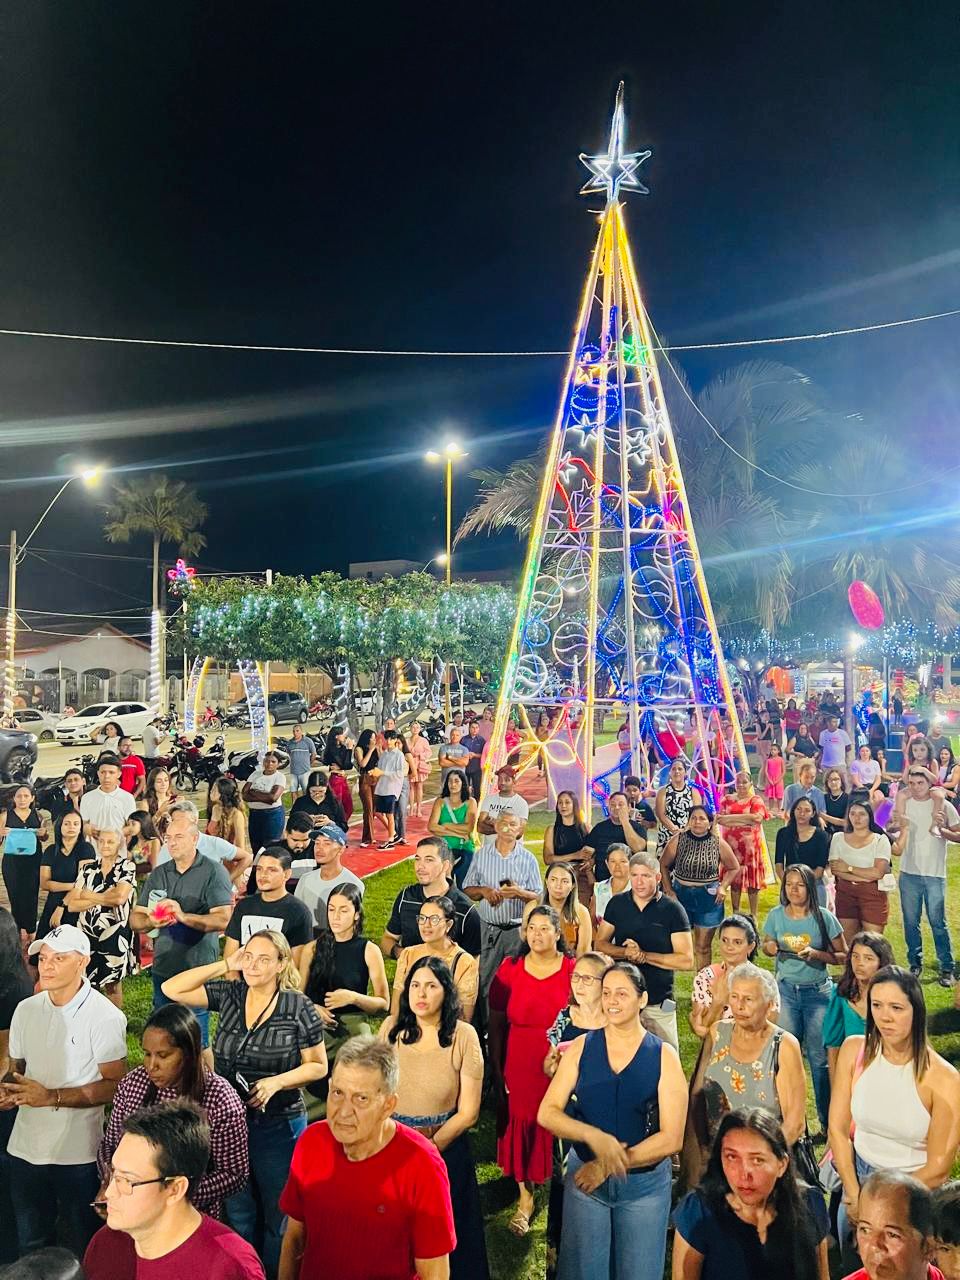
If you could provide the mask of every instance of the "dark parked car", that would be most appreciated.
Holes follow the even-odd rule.
[[[308,718],[308,705],[303,697],[294,692],[278,691],[268,694],[267,708],[270,725],[275,725],[286,722],[297,723],[305,723]],[[237,714],[245,718],[247,711],[246,701],[231,704],[227,715]]]

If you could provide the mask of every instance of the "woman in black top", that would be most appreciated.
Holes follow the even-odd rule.
[[[322,822],[330,821],[343,830],[347,831],[347,821],[340,802],[330,789],[328,775],[322,771],[312,771],[308,777],[307,791],[292,804],[291,813],[302,812]]]
[[[278,1206],[296,1141],[308,1124],[300,1089],[324,1078],[328,1072],[322,1026],[311,1001],[299,991],[300,979],[286,939],[278,932],[266,930],[254,934],[230,959],[194,968],[167,980],[162,989],[166,998],[194,1007],[219,1011],[219,1022],[213,1046],[215,1072],[231,1082],[247,1106],[250,1176],[248,1187],[226,1198],[225,1208],[228,1224],[254,1247],[263,1259],[268,1280],[276,1278],[285,1219]],[[236,973],[240,980],[228,980],[229,973]]]
[[[95,861],[97,852],[83,836],[83,823],[78,813],[68,812],[54,826],[54,842],[41,854],[40,877],[40,888],[46,890],[47,895],[38,926],[38,932],[41,937],[61,923],[76,922],[76,916],[61,910],[65,896],[73,889],[83,864]]]
[[[795,783],[799,781],[798,774],[799,769],[805,760],[816,758],[819,748],[811,734],[807,724],[803,723],[797,727],[795,735],[790,738],[787,744],[787,752],[793,771],[793,779]]]
[[[555,821],[545,829],[543,850],[545,866],[549,866],[555,862],[568,863],[574,870],[577,877],[578,896],[581,903],[589,908],[593,897],[594,873],[594,858],[591,850],[586,848],[588,832],[577,798],[571,790],[557,792]]]
[[[353,753],[355,765],[359,774],[358,787],[363,817],[361,846],[373,845],[373,828],[375,780],[371,775],[371,771],[377,767],[379,758],[376,743],[376,735],[372,729],[366,729],[360,735]]]
[[[9,1031],[14,1011],[19,1003],[33,993],[33,981],[24,966],[19,930],[12,915],[4,908],[0,906],[0,1074],[5,1076],[10,1066],[9,1049]],[[0,1111],[0,1220],[9,1224],[14,1223],[13,1208],[10,1193],[10,1165],[6,1158],[7,1143],[17,1115],[17,1107]],[[8,1229],[0,1233],[0,1265],[14,1262],[19,1254],[15,1231]]]
[[[332,728],[327,735],[322,762],[325,767],[337,769],[342,772],[347,772],[353,767],[353,763],[349,730],[344,726]]]
[[[334,886],[325,905],[320,903],[316,911],[322,919],[315,941],[304,947],[300,959],[300,973],[304,992],[312,1000],[326,1033],[331,1065],[341,1044],[352,1035],[372,1032],[366,1020],[369,1015],[386,1013],[389,1007],[389,990],[382,952],[363,935],[364,918],[362,894],[354,884],[344,882]]]
[[[851,796],[846,792],[843,775],[838,769],[831,768],[826,771],[824,779],[824,799],[825,807],[821,819],[826,828],[826,833],[828,840],[839,831],[846,830],[846,814]]]
[[[49,836],[45,824],[37,812],[34,793],[30,785],[22,783],[17,788],[0,824],[0,839],[3,843],[2,876],[7,891],[11,911],[18,926],[32,939],[36,933],[42,847]],[[29,835],[10,834],[22,832]]]
[[[810,868],[817,882],[817,895],[821,906],[826,905],[826,895],[822,878],[829,861],[829,837],[820,823],[815,806],[807,797],[799,797],[792,806],[788,822],[776,833],[775,862],[778,876],[782,880],[786,867],[799,862]]]

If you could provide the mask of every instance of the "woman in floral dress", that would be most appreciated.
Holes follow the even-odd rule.
[[[135,971],[136,964],[132,946],[132,931],[129,923],[136,883],[136,864],[128,855],[122,834],[117,831],[101,831],[98,838],[99,851],[96,861],[83,866],[74,887],[66,896],[65,909],[78,913],[77,925],[90,939],[91,953],[87,974],[92,986],[122,1008],[121,980]]]
[[[743,770],[736,775],[736,794],[723,796],[717,821],[740,863],[741,872],[731,886],[732,911],[739,913],[742,891],[746,889],[752,917],[757,918],[759,892],[766,885],[767,875],[762,843],[762,823],[768,816],[764,802],[755,792],[750,773]]]

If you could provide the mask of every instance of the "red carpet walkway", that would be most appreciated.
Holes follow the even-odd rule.
[[[418,818],[408,815],[406,826],[406,842],[390,850],[381,852],[375,845],[368,848],[360,848],[359,843],[362,827],[361,815],[356,812],[350,824],[348,834],[348,846],[342,859],[343,865],[359,877],[364,878],[411,858],[418,841],[428,834],[426,823],[432,801],[424,801],[423,809],[424,817]],[[375,831],[382,839],[383,827],[376,823]]]

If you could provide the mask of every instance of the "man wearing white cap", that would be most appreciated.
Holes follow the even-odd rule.
[[[108,998],[93,989],[85,975],[91,951],[88,937],[75,926],[64,924],[29,946],[30,955],[37,955],[40,991],[20,1003],[14,1012],[9,1033],[10,1071],[0,1085],[0,1108],[19,1108],[8,1146],[11,1190],[21,1255],[56,1243],[58,1221],[63,1225],[64,1242],[80,1257],[100,1223],[92,1208],[100,1182],[96,1158],[103,1127],[104,1110],[126,1068],[126,1017]]]

